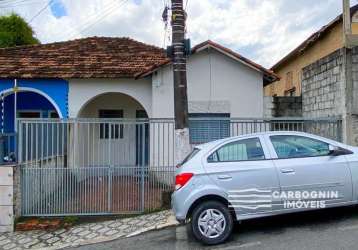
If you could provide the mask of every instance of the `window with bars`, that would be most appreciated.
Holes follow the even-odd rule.
[[[100,126],[100,139],[122,139],[123,137],[123,125],[121,124],[101,123]],[[118,118],[123,118],[123,110],[99,110],[99,118],[113,119]]]
[[[192,144],[199,144],[208,142],[219,139],[225,138],[230,136],[230,114],[224,113],[190,113],[189,116],[189,122],[190,140]]]

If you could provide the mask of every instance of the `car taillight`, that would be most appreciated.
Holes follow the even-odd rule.
[[[181,173],[183,174],[176,175],[175,182],[175,190],[177,190],[184,186],[192,177],[193,175],[193,173]]]

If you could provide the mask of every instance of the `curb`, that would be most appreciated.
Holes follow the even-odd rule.
[[[125,233],[114,235],[116,236],[108,236],[100,237],[99,239],[85,240],[77,243],[73,243],[63,244],[59,246],[48,247],[44,248],[33,248],[31,249],[42,250],[52,250],[63,249],[71,247],[77,247],[94,244],[106,242],[116,240],[122,238],[127,238],[135,236],[149,231],[158,230],[168,227],[175,226],[179,225],[179,223],[172,214],[168,218],[166,223],[161,224],[154,226],[144,228],[133,232],[126,235]]]

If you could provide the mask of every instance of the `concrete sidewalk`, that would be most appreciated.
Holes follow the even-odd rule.
[[[54,231],[35,231],[8,233],[0,233],[0,249],[8,250],[9,249],[59,249],[69,247],[73,247],[113,240],[123,237],[128,237],[151,230],[163,228],[169,226],[178,225],[170,209],[165,211],[134,217],[93,223],[81,224],[68,229],[61,229]]]

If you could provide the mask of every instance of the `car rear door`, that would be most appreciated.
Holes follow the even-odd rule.
[[[306,136],[284,134],[282,135],[276,135],[266,136],[271,152],[275,159],[273,161],[277,169],[281,188],[282,209],[312,209],[321,208],[340,203],[352,201],[352,184],[350,171],[345,155],[335,156],[330,156],[329,143]]]
[[[279,183],[275,168],[271,160],[266,146],[259,136],[234,140],[219,146],[211,151],[204,160],[204,165],[207,172],[214,181],[227,193],[230,202],[238,214],[245,215],[270,212],[276,209],[280,203],[280,199],[276,200],[272,200],[272,192],[279,190]]]

